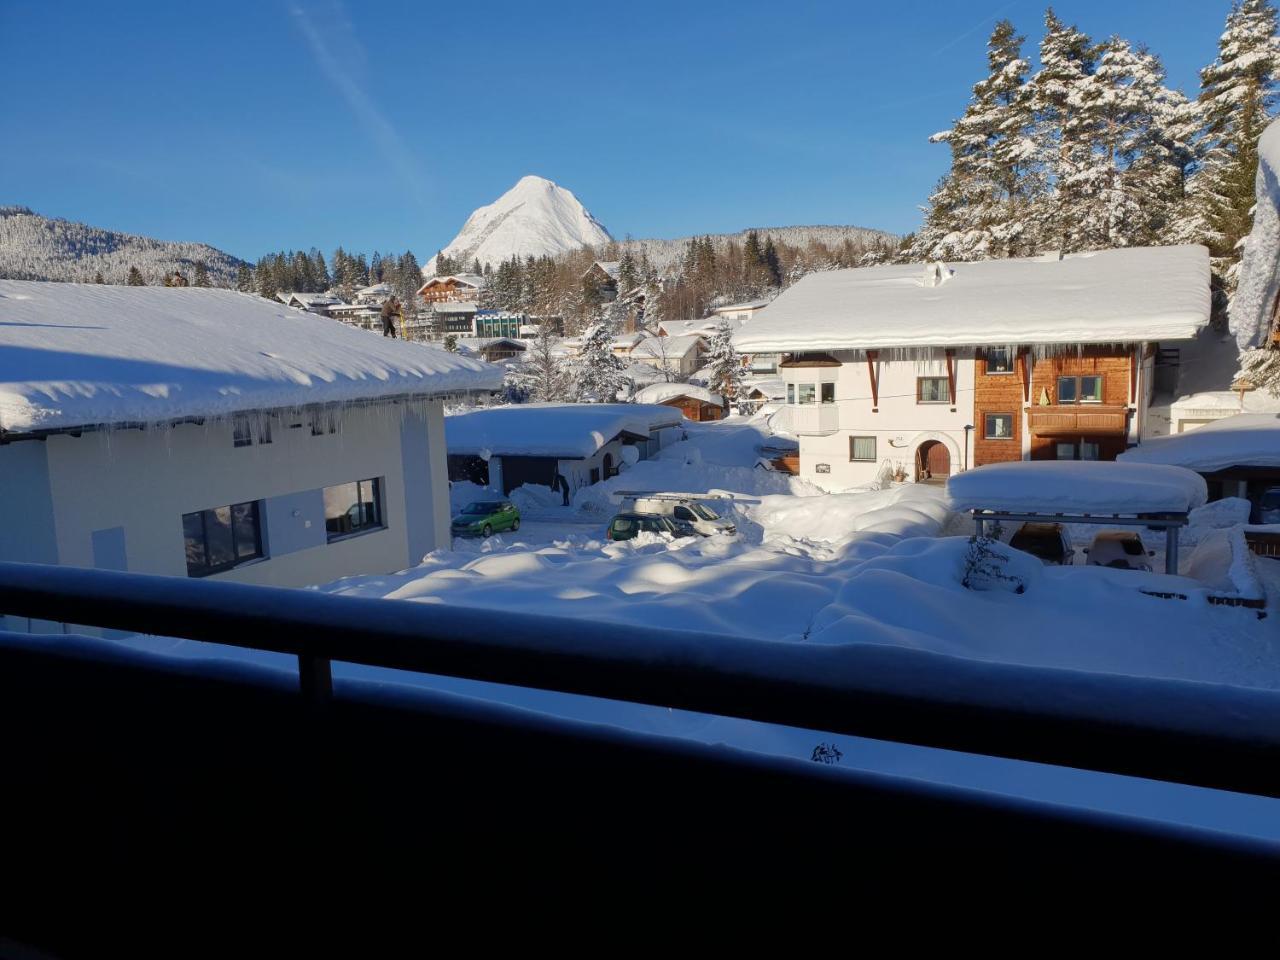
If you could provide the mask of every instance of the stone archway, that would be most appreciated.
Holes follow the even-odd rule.
[[[928,482],[945,483],[949,476],[961,470],[961,456],[959,448],[953,438],[943,433],[930,432],[917,435],[910,444],[915,449],[914,463],[914,477],[917,482]]]

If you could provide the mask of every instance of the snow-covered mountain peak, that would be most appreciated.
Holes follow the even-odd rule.
[[[482,263],[496,265],[513,257],[555,255],[589,244],[596,245],[610,242],[612,238],[606,228],[588,212],[572,192],[543,177],[527,174],[496,201],[473,212],[459,233],[442,252],[447,256],[461,261],[469,267],[477,259]],[[429,274],[435,271],[434,259],[423,271]]]

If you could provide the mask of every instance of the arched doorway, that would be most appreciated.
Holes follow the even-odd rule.
[[[610,453],[606,453],[603,458],[603,474],[604,480],[614,476],[613,461],[612,455]]]
[[[951,457],[947,445],[938,440],[931,439],[919,444],[916,455],[916,482],[934,482],[945,483],[951,472]]]

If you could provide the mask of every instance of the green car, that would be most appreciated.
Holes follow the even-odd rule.
[[[461,537],[478,536],[487,538],[494,533],[508,530],[515,531],[520,527],[520,516],[518,510],[510,501],[476,501],[464,507],[460,514],[452,520],[451,529],[452,535]]]

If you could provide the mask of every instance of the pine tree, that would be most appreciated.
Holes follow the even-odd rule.
[[[913,254],[920,259],[973,259],[1014,256],[1030,252],[1027,217],[1029,205],[1042,191],[1033,175],[1032,92],[1027,79],[1030,64],[1020,55],[1024,37],[1018,35],[1010,21],[999,20],[988,41],[988,76],[973,87],[971,100],[963,116],[950,129],[934,135],[930,141],[949,143],[952,153],[952,167],[931,196],[924,227],[914,239]]]
[[[247,263],[242,263],[238,266],[235,287],[239,292],[252,292],[254,288],[254,280],[252,268]]]
[[[97,271],[94,278],[93,282],[96,284],[105,284],[105,280],[101,271]]]
[[[707,365],[710,369],[709,388],[720,395],[731,405],[740,391],[744,377],[741,361],[732,341],[733,329],[727,320],[722,319],[709,345]]]
[[[1204,126],[1199,146],[1203,157],[1202,167],[1189,186],[1187,203],[1175,232],[1178,239],[1206,243],[1215,259],[1215,265],[1232,290],[1238,261],[1238,245],[1251,229],[1255,178],[1258,160],[1257,143],[1275,105],[1276,74],[1280,67],[1280,43],[1276,39],[1277,16],[1269,0],[1237,0],[1229,13],[1216,60],[1202,71],[1199,101]]]
[[[317,290],[322,291],[326,291],[330,288],[332,284],[327,265],[322,253],[317,248],[312,248],[311,253],[312,269],[317,285]]]
[[[445,350],[451,353],[456,353],[458,348],[457,337],[453,334],[449,334],[444,337],[443,346]]]
[[[209,288],[211,284],[206,264],[202,261],[198,261],[195,266],[194,273],[193,286],[200,288]]]
[[[127,277],[126,283],[130,286],[145,286],[146,282],[141,273],[136,266],[130,266]]]
[[[579,373],[577,387],[579,400],[610,403],[616,402],[618,394],[626,385],[625,366],[622,360],[614,354],[612,346],[618,332],[607,318],[592,325],[584,332],[579,361]]]

